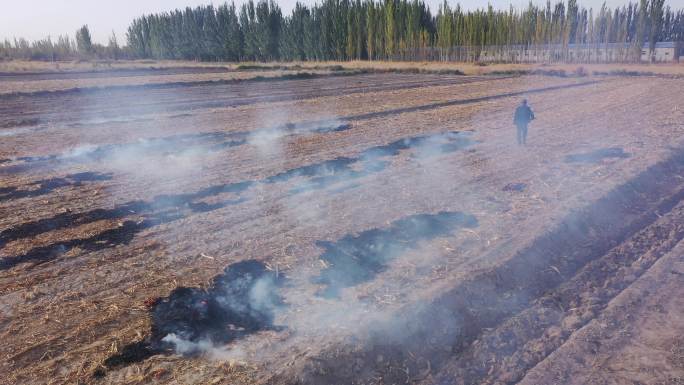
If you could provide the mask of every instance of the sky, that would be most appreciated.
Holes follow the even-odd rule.
[[[32,40],[40,39],[50,36],[54,38],[59,35],[66,34],[73,37],[76,29],[85,24],[89,25],[94,42],[106,43],[114,30],[120,44],[124,43],[126,30],[132,19],[143,14],[160,12],[174,9],[207,4],[220,4],[224,1],[197,0],[26,0],[0,0],[0,39],[22,37]],[[489,0],[495,8],[508,8],[510,4],[518,8],[525,7],[529,0]],[[459,0],[460,5],[466,9],[486,7],[488,2],[480,0]],[[297,0],[276,0],[286,14],[290,12]],[[604,0],[578,0],[580,4],[586,7],[599,8]],[[605,0],[608,7],[622,6],[629,0]],[[676,8],[684,7],[684,0],[666,0],[666,4]],[[443,0],[425,0],[434,12]],[[306,4],[313,4],[316,0],[299,0]],[[547,0],[533,0],[534,3],[545,3]],[[458,0],[447,0],[454,6]],[[243,0],[236,0],[235,3],[239,5]]]

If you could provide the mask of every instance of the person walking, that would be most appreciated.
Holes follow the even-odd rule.
[[[523,99],[520,105],[516,108],[514,116],[514,123],[517,128],[517,139],[518,145],[525,145],[527,137],[528,129],[528,125],[531,121],[535,119],[534,113],[528,105],[527,99]]]

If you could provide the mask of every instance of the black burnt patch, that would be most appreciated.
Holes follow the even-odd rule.
[[[107,368],[114,368],[141,361],[155,354],[172,354],[175,350],[187,355],[201,354],[201,343],[221,345],[263,330],[280,330],[274,323],[275,312],[283,303],[278,291],[284,280],[282,276],[268,269],[263,263],[253,260],[248,260],[232,264],[225,269],[224,273],[214,278],[209,288],[180,287],[171,292],[168,297],[158,299],[151,306],[150,313],[152,324],[150,332],[144,340],[127,345],[117,354],[108,358],[104,363]],[[185,346],[176,346],[181,341]]]
[[[51,217],[25,223],[0,231],[0,248],[14,240],[31,237],[50,231],[77,226],[103,219],[123,219],[132,215],[140,217],[133,221],[126,221],[118,227],[89,237],[74,239],[31,249],[23,254],[0,258],[0,271],[9,269],[24,262],[42,263],[54,260],[75,247],[88,251],[95,251],[128,243],[140,232],[151,227],[170,222],[198,213],[204,213],[239,204],[249,199],[241,193],[258,183],[269,183],[286,182],[298,177],[307,178],[300,181],[290,190],[291,194],[323,189],[339,183],[335,192],[340,192],[340,186],[349,189],[359,185],[357,179],[384,170],[394,157],[407,150],[411,159],[420,161],[430,157],[456,151],[474,144],[470,132],[448,132],[401,139],[388,144],[369,148],[356,157],[341,157],[291,169],[258,181],[245,181],[211,186],[192,193],[161,195],[150,201],[132,201],[107,209],[98,209],[79,213],[65,212]],[[109,177],[85,172],[71,177],[73,183],[77,184],[89,180],[98,180]],[[238,195],[216,203],[208,203],[205,199],[227,193]],[[15,190],[0,190],[0,199],[12,197]],[[197,135],[215,135],[211,134],[185,135],[194,139]],[[52,187],[59,186],[61,182],[55,182]],[[98,153],[104,150],[93,150]]]
[[[28,185],[20,187],[15,186],[11,187],[0,188],[0,201],[39,196],[48,194],[59,188],[74,186],[81,186],[87,182],[107,181],[112,179],[112,174],[108,173],[88,172],[72,174],[63,177],[57,177],[33,182]]]
[[[620,159],[629,158],[631,154],[624,152],[623,148],[615,147],[610,147],[596,150],[591,152],[576,154],[567,155],[565,158],[565,163],[587,163],[591,164],[600,162],[605,159]]]
[[[347,172],[350,168],[351,165],[355,163],[357,159],[346,157],[339,157],[334,159],[328,160],[313,164],[290,169],[272,176],[265,179],[265,183],[270,183],[285,182],[297,177],[309,177],[309,178],[325,176],[330,176]]]
[[[118,227],[87,237],[74,239],[32,249],[23,254],[0,258],[0,271],[9,269],[21,263],[30,262],[38,264],[54,260],[66,252],[76,247],[86,251],[96,251],[129,243],[138,233],[149,228],[181,219],[196,213],[203,213],[242,203],[247,199],[239,195],[254,184],[250,181],[218,185],[202,189],[194,193],[161,195],[150,201],[132,201],[107,209],[96,209],[85,212],[65,212],[52,217],[25,223],[0,231],[0,248],[14,240],[33,237],[39,234],[60,229],[73,227],[101,220],[122,219],[131,215],[138,215],[143,217],[135,221],[131,220],[123,221]],[[216,203],[207,203],[201,200],[226,193],[238,195]]]
[[[35,118],[28,118],[26,119],[13,119],[6,121],[0,121],[0,129],[8,128],[21,127],[34,126],[40,124],[42,120]]]
[[[327,265],[313,282],[326,286],[317,293],[321,296],[331,298],[338,297],[341,289],[354,286],[372,279],[379,273],[385,270],[390,262],[409,250],[417,248],[419,242],[449,235],[459,228],[472,228],[477,226],[477,221],[474,216],[458,212],[440,212],[436,214],[420,214],[411,216],[395,221],[388,228],[367,230],[357,235],[347,235],[336,242],[318,241],[316,245],[326,250],[320,257]]]
[[[296,123],[288,123],[283,126],[277,127],[273,130],[282,130],[290,134],[325,133],[345,131],[351,129],[351,124],[345,123],[340,123],[333,121],[327,121],[323,121]],[[261,129],[265,131],[270,129]]]
[[[502,191],[509,192],[523,192],[527,187],[528,186],[524,183],[517,182],[513,182],[505,185],[502,189]]]
[[[388,167],[392,157],[398,156],[402,151],[412,151],[412,158],[420,160],[458,151],[470,146],[475,143],[471,138],[471,132],[445,132],[436,134],[418,136],[397,140],[384,145],[372,147],[362,152],[356,157],[340,157],[313,164],[291,169],[273,176],[266,179],[265,183],[285,182],[298,177],[308,177],[308,181],[300,183],[291,190],[292,194],[326,188],[338,182],[351,181],[372,174],[380,172]]]
[[[153,326],[151,340],[160,341],[169,334],[173,334],[182,339],[194,342],[207,338],[214,342],[225,343],[260,330],[274,329],[274,310],[283,304],[276,290],[282,279],[260,262],[252,260],[231,264],[223,274],[216,277],[208,290],[193,288],[180,288],[173,291],[170,296],[157,302],[152,312]]]

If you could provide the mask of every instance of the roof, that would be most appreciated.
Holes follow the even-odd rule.
[[[577,48],[608,48],[612,49],[619,48],[628,48],[632,47],[632,43],[572,43],[568,44],[568,48],[574,49]],[[557,45],[558,47],[562,47],[562,45]]]
[[[632,47],[632,43],[600,43],[578,44],[568,44],[568,48],[583,48],[587,47],[608,48],[612,49],[619,48],[628,48]],[[656,42],[655,48],[676,48],[676,42]],[[647,42],[643,44],[643,49],[649,49],[650,43]]]
[[[675,42],[657,42],[655,46],[655,48],[675,48]],[[647,48],[649,47],[649,44],[644,44],[644,47]]]
[[[611,49],[617,49],[621,48],[626,49],[633,47],[633,43],[571,43],[567,45],[568,48],[573,49],[580,49],[595,48],[602,49],[606,48]],[[528,46],[524,45],[513,45],[506,48],[521,49],[533,49],[536,47],[540,49],[563,49],[563,44],[547,44],[535,45],[533,44]],[[676,48],[677,42],[657,42],[654,48]],[[647,42],[643,44],[643,49],[649,49],[650,43]],[[484,49],[494,49],[496,48],[491,46],[489,47],[485,46]]]

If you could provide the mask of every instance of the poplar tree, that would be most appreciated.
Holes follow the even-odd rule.
[[[129,55],[143,58],[207,60],[295,60],[420,59],[434,47],[440,59],[479,60],[484,47],[495,47],[499,54],[511,53],[526,47],[558,46],[563,48],[553,54],[555,59],[565,59],[571,44],[593,44],[595,48],[613,43],[633,46],[635,60],[639,57],[643,43],[647,41],[653,50],[656,41],[682,39],[684,20],[682,11],[663,7],[665,0],[640,0],[612,10],[604,4],[599,10],[582,8],[577,0],[551,1],[540,7],[531,3],[524,9],[497,10],[492,7],[464,11],[456,2],[453,6],[444,1],[434,15],[422,0],[325,0],[312,6],[297,3],[289,15],[284,16],[275,0],[248,0],[237,9],[235,5],[204,6],[144,16],[134,19],[126,34]],[[29,52],[30,48],[21,43],[16,51]],[[81,39],[77,38],[79,52],[86,52]]]
[[[77,30],[75,35],[77,44],[77,48],[79,53],[85,55],[89,55],[93,52],[93,48],[90,31],[87,25],[83,25],[82,27]]]

